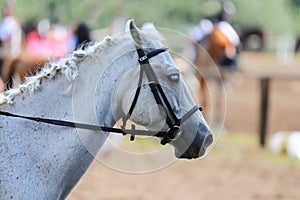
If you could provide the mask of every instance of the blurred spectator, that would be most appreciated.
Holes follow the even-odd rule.
[[[90,42],[91,42],[90,29],[86,23],[82,22],[78,24],[77,25],[74,30],[73,33],[72,37],[70,38],[69,45],[69,50],[72,50],[78,48],[85,48],[86,44]]]
[[[36,20],[32,18],[33,19],[29,19],[24,22],[22,26],[22,27],[25,37],[26,38],[28,34],[32,31],[36,30],[37,24]]]
[[[22,29],[19,22],[17,20],[13,15],[13,6],[11,2],[7,1],[4,7],[3,12],[3,18],[0,24],[0,39],[2,43],[4,51],[2,52],[5,53],[7,57],[8,56],[14,58],[20,55],[21,51],[22,39]]]
[[[60,58],[64,56],[68,53],[68,46],[71,35],[69,31],[63,26],[57,23],[51,25],[48,19],[42,19],[38,24],[37,29],[31,31],[27,34],[26,41],[27,51],[27,55],[32,57],[36,56],[40,56],[52,58]]]

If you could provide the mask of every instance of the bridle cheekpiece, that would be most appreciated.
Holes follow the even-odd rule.
[[[172,141],[176,140],[180,135],[182,131],[181,124],[183,122],[188,118],[195,112],[200,109],[201,110],[200,106],[196,105],[185,114],[182,118],[178,118],[174,112],[169,101],[166,96],[161,86],[149,61],[153,57],[158,55],[168,50],[169,49],[164,47],[153,50],[146,54],[145,50],[137,46],[136,45],[136,49],[138,56],[138,60],[140,67],[140,71],[138,85],[133,101],[127,114],[123,119],[123,123],[122,128],[125,129],[127,122],[132,114],[137,102],[142,84],[143,75],[145,74],[148,80],[151,91],[154,97],[157,104],[163,107],[166,114],[166,122],[169,128],[165,133],[166,134],[162,137],[161,144],[164,145]],[[135,138],[130,138],[133,139]]]

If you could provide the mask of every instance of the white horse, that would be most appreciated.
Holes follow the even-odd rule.
[[[70,54],[68,58],[46,64],[42,71],[33,77],[28,77],[26,82],[0,95],[0,110],[21,115],[80,122],[112,127],[118,119],[125,117],[134,98],[141,68],[139,64],[136,48],[137,44],[145,49],[149,47],[157,49],[162,47],[161,40],[155,31],[148,32],[135,26],[133,20],[129,20],[126,26],[131,28],[126,34],[112,37],[107,37],[101,42],[92,44],[84,50],[77,50]],[[99,131],[86,130],[41,123],[19,118],[0,116],[0,199],[64,199],[86,171],[104,142],[107,134]],[[172,108],[171,112],[180,117],[195,105],[169,53],[164,52],[148,60]],[[174,146],[176,156],[182,158],[196,158],[202,156],[212,141],[212,134],[200,111],[189,114],[186,120],[180,124],[183,133],[169,142]],[[166,129],[166,120],[169,116],[163,112],[162,106],[158,104],[149,88],[149,84],[144,75],[139,97],[130,119],[137,124],[142,125],[151,130]]]

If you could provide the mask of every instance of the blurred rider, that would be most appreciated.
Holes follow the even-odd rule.
[[[14,58],[18,57],[21,53],[22,37],[22,30],[21,26],[14,16],[13,15],[13,5],[8,2],[7,2],[4,8],[3,13],[3,19],[0,24],[0,39],[2,43],[3,47],[3,52],[6,56]]]
[[[194,40],[207,50],[209,54],[217,65],[230,68],[232,67],[236,67],[236,60],[238,52],[238,49],[240,45],[240,41],[239,37],[237,33],[231,24],[231,19],[235,12],[235,5],[231,2],[223,2],[221,11],[215,16],[206,18],[201,20],[199,24],[191,30],[190,35]]]

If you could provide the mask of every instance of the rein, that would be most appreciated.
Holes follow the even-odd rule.
[[[41,123],[49,124],[54,125],[68,127],[84,129],[88,130],[101,131],[120,133],[124,135],[128,134],[135,135],[154,136],[158,137],[162,137],[167,133],[164,131],[159,131],[139,130],[135,130],[135,128],[133,125],[132,129],[123,129],[108,127],[95,125],[80,123],[72,122],[68,121],[51,119],[47,118],[32,117],[14,114],[8,112],[0,111],[0,115],[9,117],[18,118],[24,119]]]
[[[45,118],[25,116],[2,111],[0,111],[0,115],[9,117],[18,118],[29,120],[41,123],[67,127],[77,128],[89,130],[110,132],[124,134],[122,135],[130,134],[130,140],[133,142],[135,135],[152,136],[158,137],[162,138],[161,143],[163,145],[175,140],[180,136],[182,130],[180,125],[197,111],[203,109],[198,105],[194,106],[184,115],[179,119],[175,114],[155,74],[149,62],[149,59],[163,52],[167,51],[167,48],[162,48],[156,49],[146,54],[144,50],[137,47],[136,48],[139,58],[138,60],[140,65],[140,72],[138,86],[134,98],[127,115],[122,119],[123,125],[119,128],[108,127],[68,121]],[[165,131],[161,131],[139,130],[135,129],[135,125],[131,125],[131,129],[126,129],[126,123],[130,118],[136,105],[140,93],[140,89],[142,84],[143,74],[145,74],[149,82],[150,87],[154,97],[157,104],[161,105],[164,109],[166,113],[167,117],[166,122],[169,127],[169,129]]]

